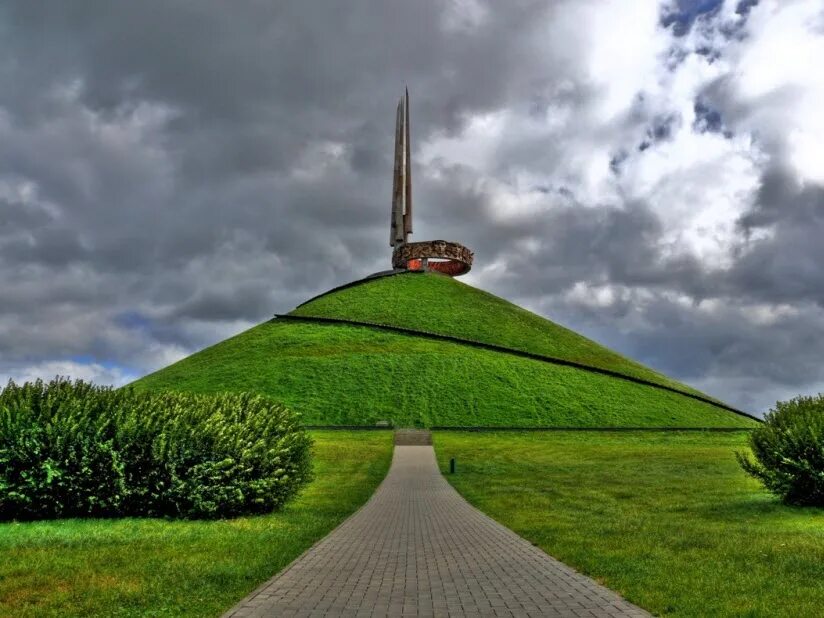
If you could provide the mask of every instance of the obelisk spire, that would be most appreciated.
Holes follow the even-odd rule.
[[[409,105],[408,88],[398,103],[396,119],[395,156],[393,183],[392,212],[390,230],[390,246],[396,246],[407,243],[408,235],[412,233],[412,207]]]
[[[390,229],[390,246],[394,247],[392,254],[392,271],[435,272],[454,277],[467,273],[471,268],[474,256],[471,250],[457,242],[440,240],[417,242],[409,242],[408,237],[412,232],[412,211],[409,102],[408,88],[398,103],[396,115],[395,150],[392,203]]]

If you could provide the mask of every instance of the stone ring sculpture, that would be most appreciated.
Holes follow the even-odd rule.
[[[430,241],[405,243],[397,245],[393,251],[392,264],[394,269],[403,269],[417,271],[433,271],[452,276],[460,276],[470,271],[473,260],[473,253],[466,247],[456,242],[440,240]]]

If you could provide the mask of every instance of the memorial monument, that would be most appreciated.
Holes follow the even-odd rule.
[[[390,246],[394,248],[392,256],[392,266],[394,270],[433,271],[455,277],[467,273],[471,268],[474,254],[465,246],[457,242],[440,240],[415,242],[409,242],[408,237],[412,232],[412,207],[409,102],[408,89],[398,103],[396,118],[395,153],[392,204],[390,228]]]

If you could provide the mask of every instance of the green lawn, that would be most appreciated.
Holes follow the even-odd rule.
[[[682,395],[598,374],[458,344],[354,326],[276,321],[264,323],[137,381],[134,388],[218,392],[228,390],[247,390],[265,393],[302,414],[307,425],[368,425],[386,419],[398,426],[587,426],[750,427],[755,421]]]
[[[17,618],[51,616],[204,616],[218,615],[286,565],[366,501],[388,470],[392,448],[391,432],[312,432],[316,479],[280,513],[220,521],[170,521],[158,519],[66,520],[0,525],[0,616]]]
[[[818,617],[824,610],[824,510],[783,506],[739,469],[732,453],[746,448],[746,433],[630,432],[453,433],[437,432],[435,442],[441,469],[447,471],[450,456],[457,459],[457,473],[446,477],[471,503],[556,557],[618,591],[642,607],[659,614],[698,617],[711,616]]]

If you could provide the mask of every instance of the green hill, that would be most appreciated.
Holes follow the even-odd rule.
[[[137,381],[137,389],[172,389],[205,392],[224,390],[252,390],[267,393],[302,413],[307,425],[371,425],[384,419],[396,425],[444,426],[743,427],[754,424],[751,419],[666,388],[706,398],[697,391],[508,302],[443,275],[410,273],[364,280],[313,299],[286,316],[262,324]],[[444,336],[510,349],[513,353],[443,339]],[[590,366],[597,372],[541,360],[537,356]],[[613,372],[627,377],[623,379],[603,372]],[[402,328],[420,333],[399,332]]]
[[[318,297],[298,307],[291,315],[337,318],[402,327],[488,343],[610,370],[693,393],[699,392],[616,353],[576,333],[498,297],[445,276],[435,274],[408,273],[381,278]]]

